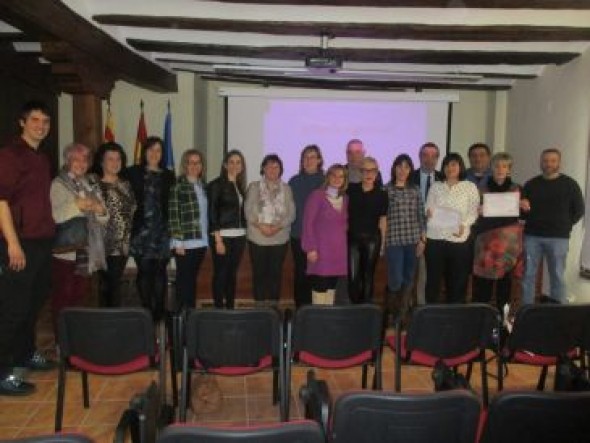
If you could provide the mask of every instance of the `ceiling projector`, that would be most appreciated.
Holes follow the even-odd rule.
[[[340,58],[329,56],[311,56],[305,58],[305,65],[307,68],[318,69],[338,69],[342,67],[342,61]]]

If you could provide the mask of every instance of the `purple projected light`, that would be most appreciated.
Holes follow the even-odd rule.
[[[418,167],[418,148],[427,140],[428,126],[427,104],[422,102],[369,102],[336,100],[330,101],[320,100],[281,99],[271,101],[264,119],[264,154],[273,152],[278,154],[284,162],[284,172],[283,177],[285,181],[298,172],[300,153],[304,146],[316,143],[322,150],[325,170],[332,163],[346,163],[345,147],[348,141],[355,138],[362,140],[368,155],[377,159],[385,183],[389,182],[391,165],[397,154],[408,153]]]

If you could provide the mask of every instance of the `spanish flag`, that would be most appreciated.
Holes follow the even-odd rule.
[[[147,130],[145,122],[143,107],[144,107],[143,99],[140,103],[140,116],[138,126],[136,139],[134,151],[134,164],[138,166],[141,162],[141,150],[143,144],[147,138]]]
[[[109,103],[107,110],[106,122],[104,132],[104,137],[103,137],[105,142],[114,142],[115,140],[114,127],[114,123],[112,113],[110,108],[110,104]]]

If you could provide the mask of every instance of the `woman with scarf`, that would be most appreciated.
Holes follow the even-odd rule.
[[[278,306],[281,290],[282,270],[287,248],[291,225],[295,218],[295,205],[290,187],[281,178],[283,171],[283,164],[280,158],[275,154],[270,154],[265,156],[262,162],[260,172],[263,179],[250,184],[245,201],[245,214],[247,222],[247,235],[252,266],[254,299],[257,305]]]
[[[495,294],[496,305],[501,313],[505,304],[510,302],[512,278],[516,271],[522,271],[517,265],[522,263],[522,227],[518,221],[519,216],[495,217],[487,217],[483,210],[475,226],[475,232],[477,236],[475,242],[475,257],[473,266],[472,297],[473,302],[489,303]],[[512,157],[507,153],[502,152],[494,155],[491,160],[492,174],[482,185],[479,189],[483,200],[488,193],[514,193],[519,195],[514,197],[519,201],[521,189],[519,185],[513,182],[510,177],[512,165]]]
[[[84,297],[90,292],[90,276],[93,272],[106,269],[104,242],[104,227],[109,218],[107,210],[102,198],[98,182],[94,175],[87,175],[90,164],[90,149],[85,145],[74,143],[67,146],[63,153],[64,165],[61,171],[51,184],[50,195],[53,217],[58,227],[58,242],[61,237],[59,233],[71,230],[84,231],[85,240],[78,243],[56,244],[52,264],[52,292],[51,299],[54,328],[56,327],[59,313],[63,308],[82,305]]]
[[[307,255],[307,273],[309,277],[312,289],[312,304],[334,305],[335,291],[339,278],[347,276],[347,237],[348,221],[347,170],[343,165],[333,164],[327,171],[324,185],[320,188],[313,191],[308,198],[305,206],[303,224],[302,247]]]

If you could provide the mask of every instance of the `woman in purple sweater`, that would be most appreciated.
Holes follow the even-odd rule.
[[[347,275],[347,236],[348,214],[348,197],[346,196],[347,176],[345,167],[339,164],[334,164],[328,169],[324,185],[311,193],[306,202],[303,221],[302,249],[307,253],[307,272],[309,276],[312,289],[312,304],[334,304],[335,290],[338,278]]]

